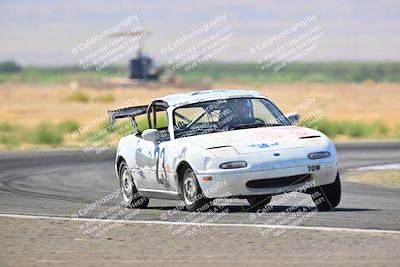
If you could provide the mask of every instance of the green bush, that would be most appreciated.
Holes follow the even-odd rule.
[[[58,125],[58,127],[62,132],[67,133],[71,133],[78,130],[80,126],[79,123],[74,120],[66,120],[64,121]]]
[[[96,102],[103,103],[111,103],[115,101],[115,97],[111,94],[103,94],[105,95],[101,95],[94,98],[95,103]]]
[[[375,131],[378,135],[382,135],[384,136],[388,134],[389,130],[388,126],[387,126],[381,122],[377,122],[376,124],[375,122]]]
[[[15,130],[16,126],[8,122],[0,122],[0,132],[10,132],[14,130]]]
[[[300,124],[300,126],[310,128],[312,128],[322,132],[328,136],[331,137],[335,137],[340,132],[340,128],[338,124],[334,122],[323,119],[324,120],[319,120],[315,121],[311,120],[302,120]]]
[[[76,102],[87,103],[89,101],[89,97],[84,93],[80,91],[76,91],[70,95],[66,98],[67,101]]]
[[[117,127],[113,127],[112,126],[110,121],[108,120],[106,120],[100,124],[99,127],[99,131],[104,130],[110,132],[115,132]],[[120,124],[121,120],[117,120],[115,126],[118,126],[116,125]]]
[[[12,73],[21,72],[22,70],[21,66],[20,66],[16,63],[12,61],[8,61],[4,62],[0,62],[0,73]]]
[[[36,144],[40,144],[57,145],[62,143],[63,141],[63,136],[61,131],[55,126],[49,123],[44,122],[38,125],[32,129],[30,136],[32,143]]]
[[[320,120],[322,121],[318,122],[315,128],[322,132],[331,137],[335,137],[336,135],[341,134],[342,129],[339,123],[333,122],[326,120]]]
[[[9,123],[10,122],[0,122],[0,144],[4,145],[7,147],[12,147],[20,145],[20,143],[24,141],[27,132],[25,128],[21,126]]]
[[[373,126],[366,124],[358,122],[351,122],[345,121],[347,122],[342,122],[342,125],[341,125],[343,132],[343,134],[353,137],[363,137],[370,136],[373,132]]]
[[[393,134],[394,138],[399,139],[400,139],[400,124],[397,124],[394,128]]]
[[[328,136],[332,138],[338,135],[344,135],[355,138],[362,137],[382,137],[386,136],[389,132],[389,128],[387,126],[380,122],[366,123],[354,121],[331,121],[324,119],[317,122],[306,120],[301,122],[300,126],[317,129],[322,132]]]
[[[3,133],[0,133],[0,144],[4,145],[8,147],[12,147],[17,146],[21,143],[21,139],[20,136]]]

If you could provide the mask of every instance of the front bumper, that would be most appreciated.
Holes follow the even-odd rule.
[[[336,160],[322,163],[317,163],[314,165],[319,165],[319,170],[310,170],[309,165],[305,165],[290,167],[273,169],[257,170],[245,169],[219,170],[214,172],[206,171],[199,171],[196,173],[199,184],[203,192],[207,198],[218,198],[230,196],[243,197],[247,196],[271,194],[276,194],[314,187],[327,184],[333,183],[336,177],[337,171],[337,163]],[[307,181],[281,186],[272,186],[265,188],[253,188],[246,186],[249,181],[268,179],[284,178],[298,175],[308,175],[309,179]],[[211,181],[203,181],[203,177],[209,177],[213,177]]]

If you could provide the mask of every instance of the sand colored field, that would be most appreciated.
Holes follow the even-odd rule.
[[[170,94],[188,91],[193,91],[189,88],[182,89],[163,87],[159,88],[121,87],[116,86],[110,89],[98,89],[91,87],[81,87],[66,85],[39,85],[17,84],[0,84],[0,122],[6,121],[31,126],[44,121],[60,122],[66,119],[73,119],[84,125],[96,120],[105,118],[107,110],[124,106],[146,104],[152,99]],[[241,89],[256,89],[272,99],[285,113],[295,108],[304,117],[311,113],[317,112],[327,119],[332,120],[347,120],[369,122],[378,120],[390,125],[400,124],[400,84],[377,83],[375,84],[306,84],[268,85],[258,88],[252,88],[245,86],[228,84],[214,85],[214,88]],[[67,97],[77,90],[89,96],[89,102],[85,103],[67,101]],[[111,94],[116,98],[112,103],[99,103],[93,100],[96,96]]]
[[[392,170],[382,170],[376,171],[362,172],[350,173],[348,176],[348,180],[353,182],[370,184],[384,186],[400,187],[400,169],[396,169]]]

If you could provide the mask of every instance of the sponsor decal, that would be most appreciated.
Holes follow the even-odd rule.
[[[280,144],[277,142],[273,143],[269,143],[271,144],[264,143],[261,143],[249,145],[251,146],[249,147],[262,148],[260,149],[264,148],[268,148],[276,146],[277,146]]]

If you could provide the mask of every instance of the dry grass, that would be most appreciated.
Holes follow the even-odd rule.
[[[77,121],[82,125],[106,115],[107,110],[123,106],[148,103],[152,99],[169,94],[187,91],[192,89],[162,88],[130,88],[116,87],[108,90],[80,87],[79,90],[93,100],[106,94],[111,94],[116,100],[110,103],[92,101],[86,102],[70,102],[65,99],[76,91],[75,86],[51,85],[0,84],[0,121],[17,123],[27,126],[33,126],[45,121],[59,123],[67,119],[72,119]],[[400,98],[400,84],[378,83],[374,84],[303,84],[271,85],[254,88],[239,85],[225,84],[214,86],[214,88],[241,89],[245,88],[258,90],[272,99],[284,112],[288,112],[293,108],[309,102],[306,107],[298,110],[302,116],[317,109],[322,112],[324,118],[330,120],[346,120],[367,122],[380,121],[391,126],[400,123],[400,106],[398,102]]]
[[[375,171],[365,172],[352,174],[346,179],[350,181],[362,183],[377,185],[386,186],[400,187],[400,170],[381,170],[379,171]]]

